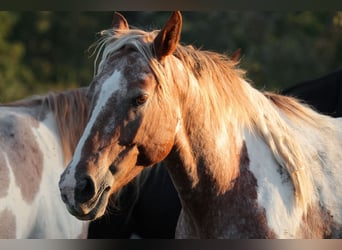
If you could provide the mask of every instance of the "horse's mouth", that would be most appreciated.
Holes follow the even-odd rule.
[[[94,198],[86,203],[82,204],[79,205],[79,209],[74,209],[69,207],[69,212],[75,216],[77,218],[81,220],[94,220],[98,218],[104,214],[108,202],[108,198],[110,193],[110,186],[106,186],[108,187],[104,188],[98,192],[98,195]]]

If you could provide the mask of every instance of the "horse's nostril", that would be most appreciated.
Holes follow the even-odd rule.
[[[68,199],[66,194],[61,194],[62,201],[65,203],[68,203]]]
[[[83,203],[88,201],[94,196],[95,192],[95,188],[94,183],[90,176],[87,176],[82,179],[83,180],[78,181],[75,191],[75,200],[80,203]]]

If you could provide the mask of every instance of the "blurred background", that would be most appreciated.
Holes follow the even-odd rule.
[[[182,44],[191,44],[199,48],[216,51],[230,55],[237,49],[241,47],[241,68],[247,70],[247,75],[258,89],[275,90],[281,90],[305,80],[313,79],[342,67],[342,11],[311,12],[313,11],[296,12],[228,11],[221,12],[215,11],[199,12],[183,12],[183,28],[181,40]],[[88,49],[91,44],[97,40],[99,31],[111,27],[112,12],[2,12],[0,14],[0,99],[2,103],[53,90],[62,90],[88,85],[91,81],[93,74],[93,65],[94,57]],[[162,28],[171,12],[121,12],[127,19],[130,25],[149,30]]]

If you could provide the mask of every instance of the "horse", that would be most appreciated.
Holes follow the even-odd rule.
[[[280,93],[287,95],[290,95],[298,98],[304,100],[308,104],[312,106],[319,111],[324,114],[329,115],[335,117],[342,117],[342,69],[337,69],[337,70],[317,78],[308,80],[295,85],[284,90]]]
[[[167,171],[165,164],[161,163],[159,167],[150,168],[142,174],[148,177],[143,180],[138,182],[141,184],[134,184],[130,183],[121,194],[126,201],[123,207],[117,213],[107,213],[99,219],[91,222],[89,226],[88,238],[129,238],[135,235],[144,238],[173,238],[180,210],[180,202],[173,184]],[[289,88],[285,89],[279,92],[285,95],[295,96],[320,112],[336,117],[342,117],[339,91],[342,77],[341,70],[337,70],[314,79],[310,79],[296,84]],[[239,49],[232,54],[231,59],[238,61],[241,50]],[[140,186],[137,192],[136,186]]]
[[[67,212],[59,195],[58,180],[60,175],[70,160],[77,143],[86,124],[88,111],[88,107],[85,96],[86,90],[82,88],[77,90],[49,94],[44,96],[39,96],[0,105],[0,231],[0,238],[87,238],[88,223],[78,220]]]
[[[262,92],[254,88],[236,62],[224,55],[180,44],[182,17],[180,11],[174,11],[162,30],[146,31],[129,27],[127,20],[118,13],[114,15],[113,28],[102,32],[103,37],[98,44],[98,57],[100,61],[88,91],[90,102],[90,116],[71,161],[60,177],[59,184],[61,197],[70,213],[81,220],[93,220],[103,215],[110,197],[144,170],[162,161],[166,165],[181,201],[182,206],[175,233],[176,238],[337,238],[342,236],[342,193],[336,191],[342,188],[340,177],[342,156],[341,151],[342,145],[341,120],[320,114],[293,98],[269,92]]]
[[[180,202],[173,184],[167,171],[165,164],[161,163],[159,167],[150,168],[142,173],[148,177],[136,184],[129,183],[121,195],[127,201],[120,211],[115,213],[107,213],[99,219],[91,222],[89,226],[88,238],[129,238],[136,235],[142,238],[173,238],[180,210]],[[340,101],[341,97],[338,95],[342,77],[340,69],[314,79],[310,79],[296,84],[289,88],[285,89],[279,92],[285,95],[295,96],[320,112],[336,117],[342,117]],[[241,50],[240,49],[232,54],[231,60],[239,60]],[[136,187],[139,186],[138,193]]]

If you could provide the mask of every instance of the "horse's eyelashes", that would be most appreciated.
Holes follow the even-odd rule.
[[[144,94],[140,95],[134,98],[132,102],[132,105],[136,107],[140,106],[146,103],[147,99],[148,99],[148,95],[147,94]]]

